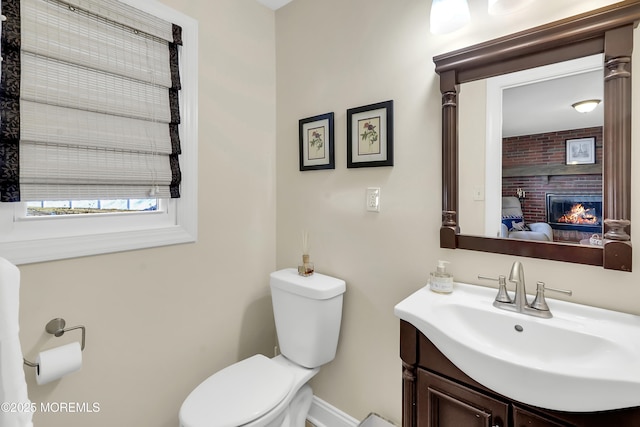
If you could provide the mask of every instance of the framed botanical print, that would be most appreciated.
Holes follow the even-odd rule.
[[[335,169],[334,144],[334,112],[324,114],[299,120],[299,151],[300,171],[327,169]]]
[[[393,101],[391,100],[347,110],[347,168],[383,166],[393,166]]]

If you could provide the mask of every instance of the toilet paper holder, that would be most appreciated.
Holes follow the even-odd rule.
[[[81,325],[65,328],[67,322],[62,318],[54,318],[47,323],[45,327],[46,332],[53,335],[57,337],[61,337],[64,333],[72,330],[81,329],[82,333],[81,340],[81,350],[83,351],[85,347],[85,340],[86,330],[85,326]],[[38,367],[37,363],[31,362],[24,358],[23,357],[24,364],[31,367]]]

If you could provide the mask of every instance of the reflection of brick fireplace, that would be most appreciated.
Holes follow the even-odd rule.
[[[527,192],[525,197],[521,202],[525,223],[548,222],[546,194],[567,195],[589,195],[601,197],[602,191],[602,127],[590,128],[504,138],[502,148],[502,196],[516,196],[518,187]],[[596,136],[596,163],[588,165],[566,165],[566,139]],[[601,233],[601,225],[590,229],[570,229],[573,227],[554,227],[554,240],[577,242],[588,238],[595,233]]]
[[[546,208],[547,221],[553,229],[560,230],[573,230],[586,233],[601,233],[602,227],[602,195],[596,194],[546,194]]]

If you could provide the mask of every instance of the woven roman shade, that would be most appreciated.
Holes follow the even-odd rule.
[[[182,43],[180,27],[114,0],[2,0],[2,12],[7,18],[2,27],[2,61],[0,143],[0,201],[154,198],[179,197],[180,174],[179,101],[180,80],[177,47]]]

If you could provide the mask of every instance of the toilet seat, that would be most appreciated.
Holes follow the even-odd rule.
[[[256,355],[234,364],[212,375],[194,389],[184,402],[180,411],[180,417],[181,425],[185,427],[236,427],[250,422],[264,415],[270,411],[287,396],[293,384],[294,374],[283,366],[262,355]]]

